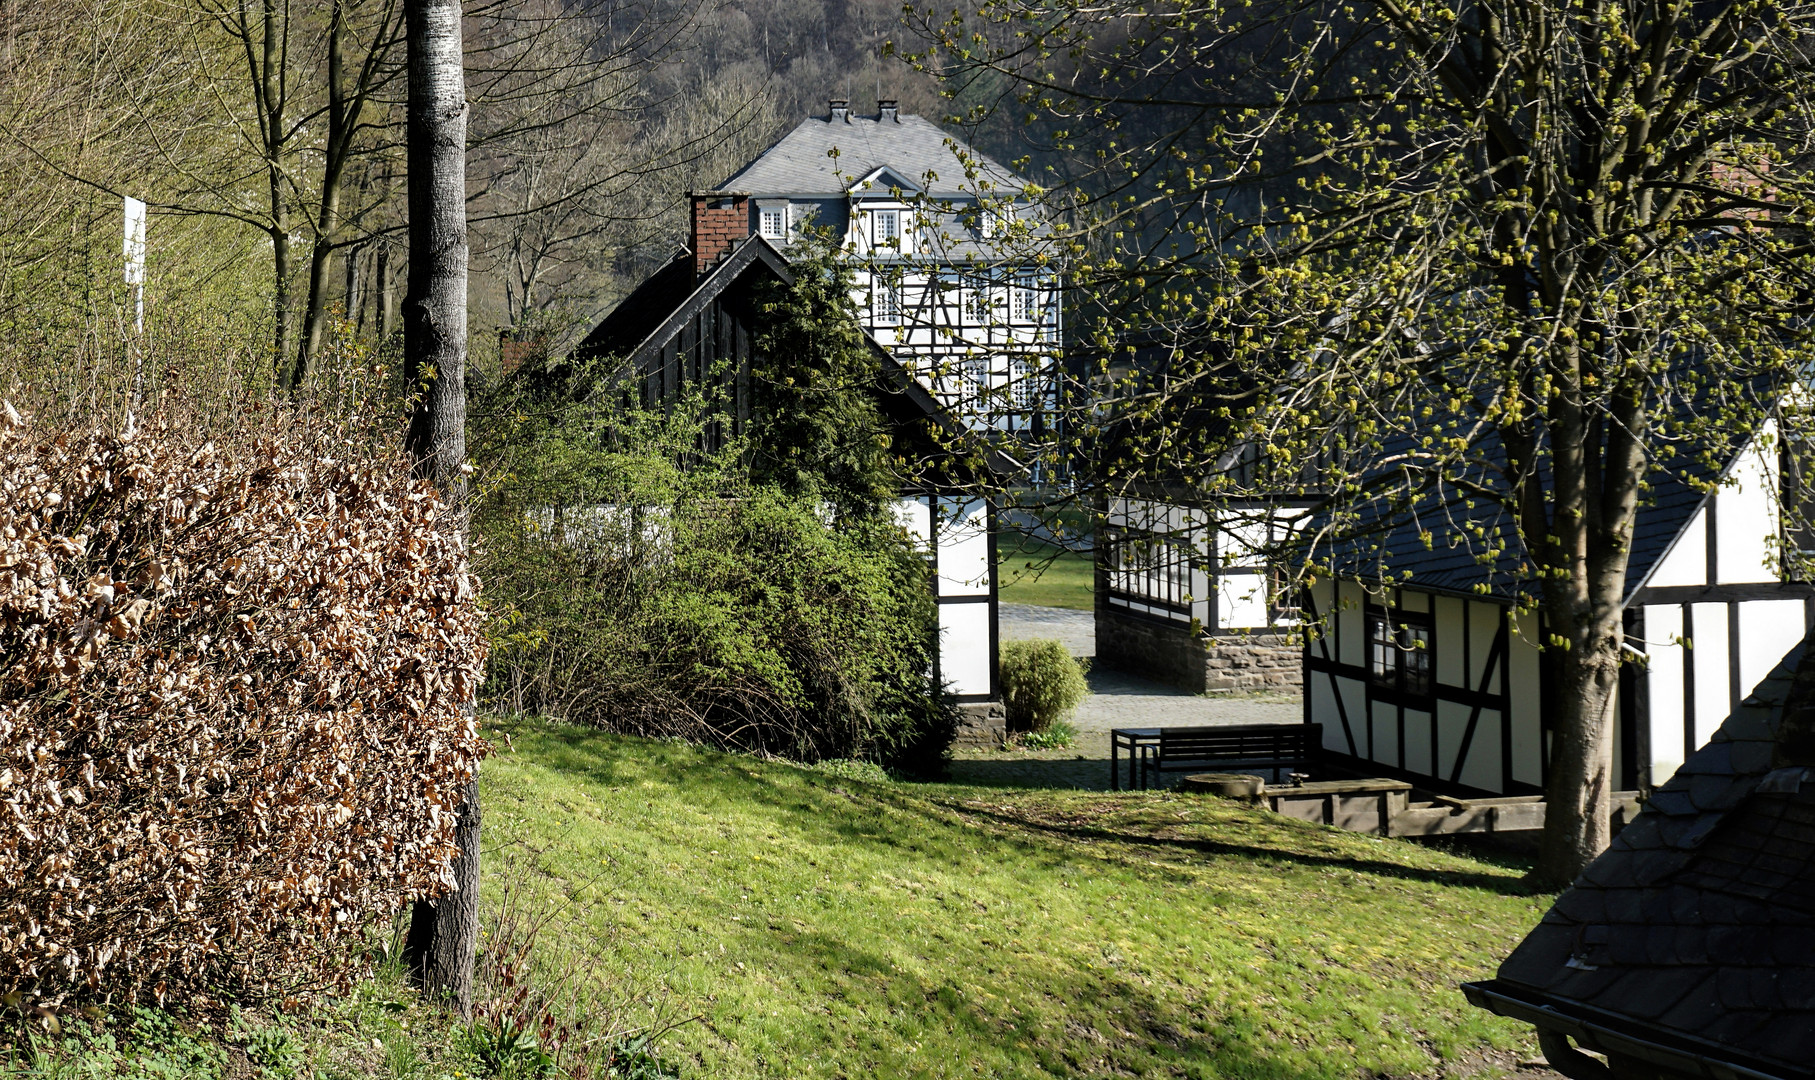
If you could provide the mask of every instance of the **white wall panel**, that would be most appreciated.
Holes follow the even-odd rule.
[[[1649,586],[1662,587],[1700,585],[1705,584],[1707,556],[1706,539],[1706,507],[1695,513],[1648,582]]]
[[[1372,757],[1372,749],[1369,740],[1365,686],[1357,680],[1340,679],[1338,685],[1353,734],[1356,756],[1366,759]]]
[[[1322,747],[1333,752],[1347,754],[1349,750],[1341,719],[1341,714],[1336,705],[1336,693],[1332,685],[1333,675],[1321,672],[1306,672],[1311,721],[1322,725]]]
[[[1459,779],[1460,783],[1488,791],[1501,792],[1504,784],[1502,725],[1503,720],[1501,710],[1482,708],[1476,721],[1476,727]]]
[[[1429,712],[1407,709],[1404,715],[1405,757],[1405,768],[1421,775],[1434,775],[1433,748],[1431,744],[1431,716]]]
[[[1684,761],[1684,677],[1685,648],[1676,639],[1681,636],[1683,624],[1681,609],[1679,605],[1651,605],[1643,609],[1645,643],[1641,646],[1649,658],[1645,674],[1649,723],[1651,782],[1661,785]]]
[[[1704,745],[1731,711],[1729,673],[1727,605],[1723,604],[1694,604],[1693,609],[1693,647],[1690,651],[1690,659],[1694,666],[1695,688],[1695,723],[1694,742],[1697,747]]]
[[[1267,579],[1263,574],[1238,573],[1219,576],[1217,589],[1218,623],[1220,627],[1248,628],[1265,627],[1269,624],[1269,606],[1266,587]]]
[[[1398,767],[1400,759],[1398,732],[1398,711],[1396,707],[1375,701],[1372,706],[1372,760],[1382,764]]]
[[[1469,604],[1470,632],[1470,688],[1483,688],[1489,694],[1502,693],[1504,673],[1496,666],[1491,678],[1484,680],[1492,654],[1494,643],[1499,632],[1502,609],[1497,605],[1476,602]]]
[[[895,520],[910,536],[918,549],[929,550],[931,541],[931,500],[927,497],[905,497],[897,500],[894,509]]]
[[[1789,650],[1801,642],[1805,631],[1804,605],[1801,600],[1748,601],[1739,605],[1740,641],[1740,684],[1742,696],[1749,695],[1780,661]]]
[[[1456,702],[1440,701],[1437,706],[1438,736],[1436,751],[1436,775],[1446,780],[1452,775],[1471,711],[1470,707]]]
[[[1363,665],[1366,661],[1363,607],[1364,594],[1360,587],[1354,583],[1342,582],[1338,589],[1339,603],[1338,618],[1340,622],[1339,643],[1340,652],[1338,658],[1343,663],[1353,665]]]
[[[1777,533],[1777,516],[1771,492],[1775,479],[1775,463],[1752,448],[1742,453],[1734,469],[1732,486],[1722,488],[1715,496],[1719,508],[1716,517],[1718,574],[1720,583],[1750,583],[1778,580],[1771,569],[1769,541]]]
[[[1437,645],[1434,658],[1437,681],[1441,684],[1460,687],[1473,685],[1468,680],[1466,659],[1456,645],[1460,644],[1465,601],[1455,597],[1437,597],[1434,603],[1433,626]]]
[[[1538,648],[1538,619],[1535,614],[1513,615],[1513,632],[1509,645],[1509,664],[1512,677],[1510,700],[1513,714],[1510,720],[1513,758],[1512,775],[1516,782],[1535,785],[1542,784],[1541,733],[1542,729],[1540,655]]]
[[[984,695],[990,693],[990,605],[982,603],[963,603],[939,605],[940,639],[940,672],[949,690],[957,695]]]
[[[989,558],[987,501],[983,500],[939,497],[938,544],[938,592],[939,596],[988,595],[993,570]]]

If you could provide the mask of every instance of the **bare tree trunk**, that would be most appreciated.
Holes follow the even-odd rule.
[[[1619,644],[1602,641],[1598,646],[1557,651],[1553,668],[1556,679],[1544,824],[1538,858],[1531,875],[1535,883],[1558,888],[1569,883],[1610,844],[1614,717],[1620,663]]]
[[[404,303],[406,381],[416,397],[405,440],[417,474],[435,481],[463,515],[467,276],[468,252],[465,215],[465,150],[467,115],[463,66],[460,0],[408,0],[406,8],[408,63],[408,196],[410,248],[408,293]],[[405,947],[406,965],[427,995],[445,998],[463,1016],[470,1015],[478,922],[480,812],[476,780],[464,793],[456,835],[460,850],[453,867],[456,888],[445,896],[416,902]]]
[[[395,297],[393,274],[389,264],[389,241],[380,241],[375,258],[374,273],[378,288],[376,303],[376,322],[378,338],[382,342],[390,339],[394,326]]]

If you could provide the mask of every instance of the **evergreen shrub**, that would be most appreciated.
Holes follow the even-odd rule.
[[[1007,723],[1010,731],[1042,732],[1065,720],[1090,693],[1083,664],[1071,655],[1062,642],[1054,639],[1004,641],[1000,647],[1000,664]]]
[[[348,946],[374,920],[441,888],[453,855],[455,805],[485,749],[469,707],[482,674],[486,645],[458,519],[397,455],[287,413],[233,444],[209,442],[161,415],[119,432],[35,429],[7,405],[0,416],[0,801],[0,992],[51,1004],[82,993],[203,1005],[219,995],[299,997],[349,983],[359,951]]]

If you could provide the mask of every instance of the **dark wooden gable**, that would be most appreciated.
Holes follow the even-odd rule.
[[[739,435],[752,417],[751,368],[760,315],[756,303],[756,288],[765,281],[791,283],[794,277],[785,257],[762,237],[749,237],[699,280],[693,282],[690,257],[678,258],[638,288],[586,337],[579,352],[592,357],[621,354],[646,406],[670,405],[696,389],[731,418],[730,432],[716,426],[704,433],[705,450],[716,450],[728,436]],[[866,333],[865,338],[881,374],[876,387],[879,404],[899,447],[913,462],[926,490],[942,489],[964,480],[974,480],[978,468],[1003,477],[1017,470],[1015,463],[997,451],[980,447],[898,360]],[[950,447],[959,442],[977,447],[977,454],[954,454]]]

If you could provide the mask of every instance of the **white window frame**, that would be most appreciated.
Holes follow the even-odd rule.
[[[899,209],[878,209],[870,211],[871,223],[872,247],[880,248],[892,244],[898,251],[905,249],[902,220],[903,211]],[[885,233],[884,222],[890,223],[891,230]]]
[[[786,206],[758,208],[758,234],[767,239],[784,239],[788,233],[789,211]]]
[[[870,312],[872,326],[900,326],[902,321],[902,303],[901,288],[898,284],[883,280],[873,280],[871,284],[871,295]]]
[[[1029,273],[1016,274],[1011,290],[1011,298],[1009,316],[1011,322],[1017,324],[1033,324],[1041,321],[1041,306],[1039,301],[1040,283],[1036,275]]]

